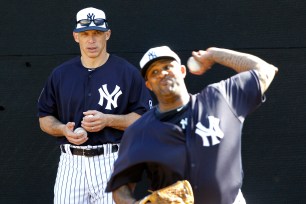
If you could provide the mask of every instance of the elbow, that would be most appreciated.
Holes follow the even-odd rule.
[[[278,74],[278,68],[271,64],[270,65],[271,69],[273,69],[276,75],[277,72]]]
[[[42,117],[39,117],[39,126],[42,131],[46,133],[47,133],[46,130],[45,126],[43,121],[44,121]]]
[[[272,82],[275,76],[278,71],[278,68],[270,64],[266,64],[265,66],[261,66],[261,67],[258,71],[257,69],[257,73],[259,80],[262,94],[264,94],[267,90]]]

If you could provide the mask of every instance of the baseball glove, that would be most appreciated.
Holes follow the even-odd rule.
[[[192,189],[190,183],[186,180],[182,180],[184,181],[178,181],[175,183],[159,190],[154,191],[149,195],[143,198],[139,203],[140,204],[152,203],[153,204],[194,204],[194,198]]]

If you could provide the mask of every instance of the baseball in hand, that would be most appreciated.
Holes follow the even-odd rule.
[[[192,72],[196,72],[200,71],[201,67],[201,63],[194,58],[195,57],[190,57],[187,62],[187,65],[190,71]]]
[[[84,117],[88,118],[93,117],[93,115],[87,115]]]
[[[81,127],[79,127],[75,129],[74,132],[75,133],[79,133],[77,134],[81,133],[85,136],[83,137],[87,137],[87,134],[86,130]]]

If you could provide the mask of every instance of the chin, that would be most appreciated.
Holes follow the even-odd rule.
[[[97,58],[99,55],[96,53],[87,53],[87,56],[90,58]]]

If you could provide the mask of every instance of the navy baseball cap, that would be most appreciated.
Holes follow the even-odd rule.
[[[107,22],[105,13],[101,10],[91,7],[87,7],[89,8],[85,8],[79,11],[76,16],[76,28],[72,31],[75,32],[81,32],[89,30],[97,30],[102,31],[104,32],[109,30],[108,24]]]
[[[146,72],[152,63],[160,59],[167,58],[173,59],[177,61],[180,65],[181,63],[181,61],[178,55],[174,52],[167,46],[161,46],[159,47],[155,47],[148,50],[144,55],[140,61],[141,74],[145,79]]]

